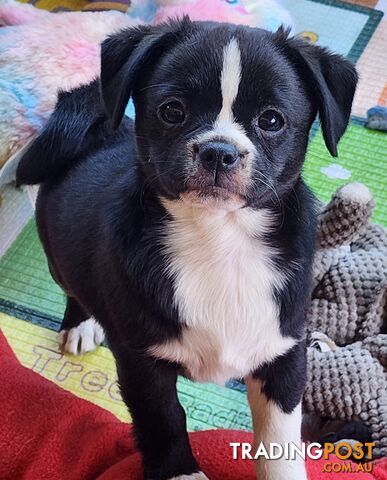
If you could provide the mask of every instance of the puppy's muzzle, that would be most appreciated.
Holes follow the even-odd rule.
[[[227,172],[237,167],[240,162],[241,155],[236,146],[229,143],[217,141],[209,141],[194,145],[195,158],[202,166],[206,170],[212,173]]]

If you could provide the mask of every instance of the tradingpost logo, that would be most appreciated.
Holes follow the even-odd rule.
[[[262,441],[255,450],[251,443],[230,442],[230,446],[232,450],[232,458],[235,460],[239,459],[246,460],[256,460],[263,458],[270,460],[276,460],[280,459],[293,460],[298,456],[305,460],[308,458],[315,460],[324,459],[322,470],[325,473],[343,473],[372,472],[372,464],[364,462],[370,462],[373,458],[373,448],[376,446],[374,442],[363,443],[357,442],[340,441],[335,443],[304,443],[298,445],[292,442],[281,444],[273,442],[265,445]],[[339,461],[330,457],[333,453]],[[360,463],[354,463],[348,459],[355,460]]]

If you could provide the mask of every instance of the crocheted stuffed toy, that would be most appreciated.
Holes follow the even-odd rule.
[[[318,246],[314,267],[314,282],[311,306],[308,312],[308,339],[311,345],[308,349],[308,380],[304,400],[304,409],[306,413],[333,420],[341,420],[347,427],[345,438],[360,440],[361,435],[354,426],[367,426],[372,440],[376,443],[374,457],[387,456],[387,334],[386,311],[387,287],[387,230],[369,222],[374,205],[370,192],[363,184],[353,183],[343,187],[336,192],[329,204],[323,207],[319,217]]]

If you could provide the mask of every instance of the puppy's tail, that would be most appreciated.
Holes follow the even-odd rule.
[[[106,117],[100,98],[98,80],[88,85],[80,87],[70,92],[60,92],[55,109],[42,132],[33,142],[21,159],[17,168],[16,177],[17,185],[27,184],[29,185],[42,183],[60,176],[80,158],[84,152],[91,150],[92,146],[97,146],[102,137],[102,132]]]

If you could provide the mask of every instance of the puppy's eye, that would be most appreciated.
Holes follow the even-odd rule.
[[[262,130],[269,132],[277,132],[283,128],[285,122],[283,117],[279,112],[270,109],[265,111],[259,116],[258,121],[258,127]]]
[[[162,105],[159,109],[159,115],[163,121],[169,124],[178,124],[184,121],[186,116],[184,107],[182,103],[174,100],[175,101],[170,101]]]

